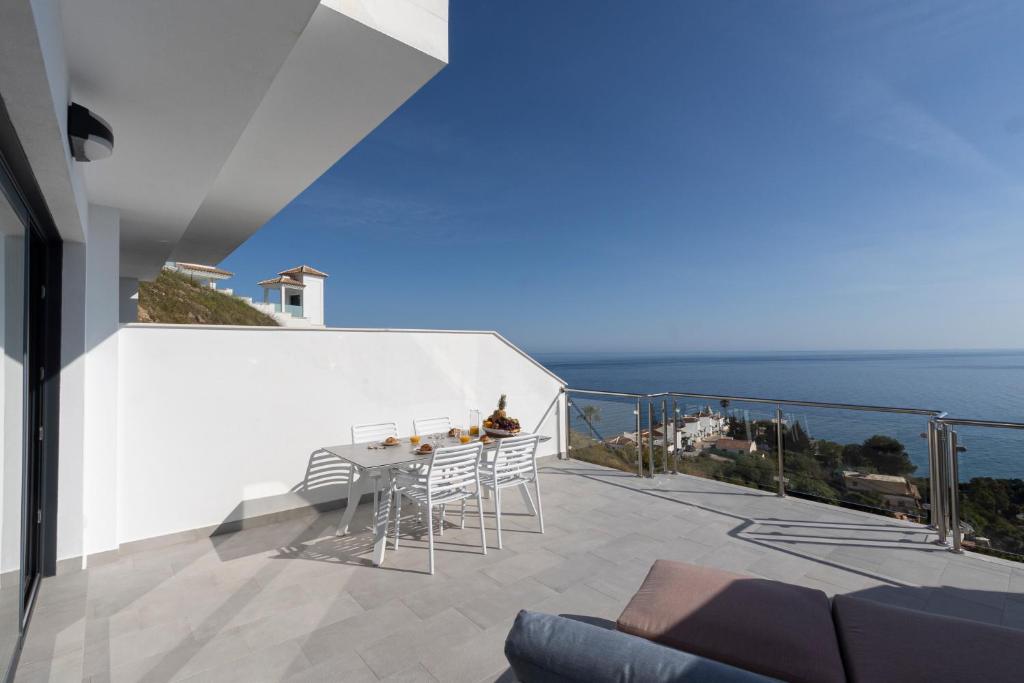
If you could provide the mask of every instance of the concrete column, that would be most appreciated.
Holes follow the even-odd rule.
[[[58,572],[82,568],[84,543],[84,482],[83,478],[84,456],[85,392],[86,244],[66,241],[63,245],[61,336],[61,371],[60,390],[57,545]]]
[[[90,205],[86,247],[84,431],[83,505],[85,522],[83,551],[85,555],[116,549],[118,545],[118,385],[119,271],[119,213],[115,208]]]
[[[119,279],[119,320],[122,324],[125,323],[137,322],[138,316],[139,282],[137,278],[125,278],[123,277]]]

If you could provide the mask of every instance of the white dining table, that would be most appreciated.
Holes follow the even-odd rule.
[[[321,449],[351,464],[354,476],[359,473],[353,484],[336,534],[342,536],[349,533],[349,526],[362,496],[372,493],[374,499],[373,536],[374,543],[372,561],[375,566],[380,566],[384,558],[386,546],[386,533],[392,505],[393,493],[393,471],[400,466],[416,463],[428,464],[431,456],[415,453],[416,446],[411,444],[408,437],[403,437],[398,445],[384,447],[379,441],[328,446]],[[457,437],[450,437],[445,434],[423,435],[421,443],[430,443],[435,449],[462,444]],[[496,438],[490,442],[484,444],[484,458],[492,456],[497,450],[500,439]],[[519,487],[530,515],[536,515],[536,509],[525,487]],[[540,441],[549,441],[550,437],[541,436]]]

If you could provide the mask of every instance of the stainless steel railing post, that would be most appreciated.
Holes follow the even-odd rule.
[[[935,508],[935,514],[937,521],[937,540],[939,544],[946,545],[948,537],[948,509],[947,505],[948,493],[947,462],[948,464],[947,447],[948,426],[939,423],[936,429],[936,461],[937,469],[936,474],[937,482],[936,486],[937,492],[936,498],[933,504]]]
[[[783,414],[781,405],[777,405],[776,409],[777,455],[778,481],[778,490],[777,495],[780,497],[785,497],[784,457],[783,452],[784,443],[783,434]]]
[[[648,463],[649,467],[648,476],[653,477],[655,473],[654,448],[654,417],[653,402],[649,400],[647,404],[648,414]]]
[[[672,410],[671,414],[672,426],[673,463],[673,474],[679,474],[679,452],[681,445],[678,435],[678,408],[676,399],[672,398]]]
[[[959,487],[958,476],[958,433],[950,429],[948,434],[947,445],[949,481],[949,490],[950,531],[952,538],[952,553],[962,553],[961,540]]]
[[[569,411],[570,407],[570,402],[569,393],[563,388],[561,395],[564,403],[562,414],[559,421],[560,423],[557,435],[559,447],[560,451],[564,431],[565,447],[564,453],[560,454],[560,459],[568,459],[570,456],[570,444],[569,423],[570,415]]]
[[[637,398],[634,411],[636,424],[636,449],[638,468],[638,477],[644,477],[643,466],[642,427],[642,419],[641,400]]]
[[[664,458],[664,470],[666,473],[670,472],[669,459],[669,440],[670,434],[669,425],[668,406],[667,399],[662,398],[661,407],[663,432]]]
[[[927,424],[926,440],[927,442],[929,469],[929,525],[933,528],[937,530],[939,526],[937,501],[939,496],[939,489],[937,476],[938,468],[937,460],[938,454],[936,447],[936,425],[934,420],[929,420]]]

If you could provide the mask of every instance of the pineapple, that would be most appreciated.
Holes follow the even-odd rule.
[[[502,418],[506,417],[507,395],[503,394],[500,397],[495,415]]]

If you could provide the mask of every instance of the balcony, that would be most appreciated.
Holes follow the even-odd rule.
[[[501,648],[512,619],[521,608],[615,619],[656,558],[679,559],[913,608],[1024,629],[1024,565],[971,553],[956,554],[935,543],[937,533],[923,525],[686,475],[661,473],[649,478],[584,462],[548,457],[541,468],[546,534],[539,534],[523,503],[511,495],[503,517],[505,550],[494,548],[493,516],[485,517],[491,548],[486,556],[479,554],[476,515],[468,515],[465,531],[449,526],[437,547],[437,575],[426,575],[426,542],[413,517],[403,518],[401,549],[388,552],[382,568],[369,565],[370,532],[334,537],[339,511],[295,512],[276,522],[227,534],[135,543],[86,570],[45,580],[18,669],[18,680],[309,680],[373,681],[383,679],[460,681],[511,680]],[[354,529],[369,523],[369,505],[361,505]]]

